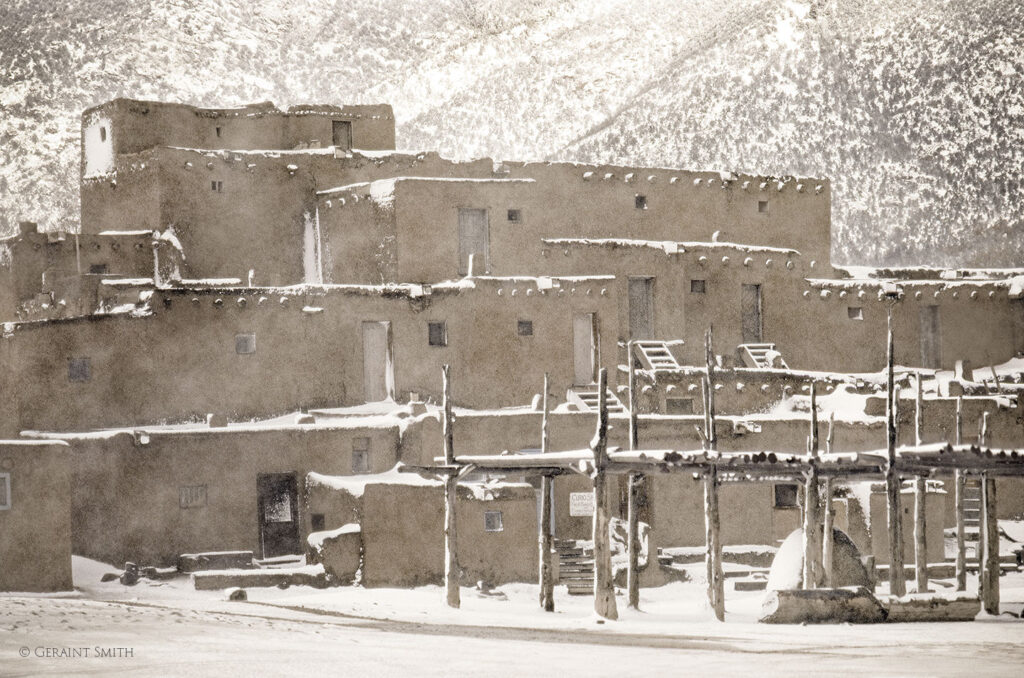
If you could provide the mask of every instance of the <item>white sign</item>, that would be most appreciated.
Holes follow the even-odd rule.
[[[570,516],[576,517],[593,516],[595,511],[594,496],[592,492],[583,492],[577,493],[570,493]]]

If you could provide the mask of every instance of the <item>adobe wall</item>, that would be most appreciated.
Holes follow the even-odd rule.
[[[886,496],[884,489],[870,494],[870,506],[871,516],[869,532],[871,541],[870,545],[856,544],[863,554],[874,553],[877,565],[882,565],[890,563]],[[929,563],[941,562],[945,560],[943,531],[946,494],[930,491],[926,495],[925,506],[927,557]],[[916,496],[912,490],[903,489],[901,495],[904,564],[914,563],[915,546],[914,529]]]
[[[364,552],[363,584],[368,587],[392,586],[407,587],[441,583],[444,571],[444,542],[443,531],[444,511],[443,488],[437,487],[374,484],[367,486],[364,496],[364,514],[362,534]],[[500,488],[495,499],[485,500],[472,498],[467,488],[461,486],[456,507],[457,551],[463,585],[471,585],[478,581],[498,585],[510,582],[536,582],[538,564],[536,499],[531,487]],[[502,511],[503,531],[484,531],[484,511]]]
[[[0,591],[31,592],[69,591],[73,589],[71,560],[72,547],[71,540],[71,451],[65,442],[0,441],[0,475],[9,475],[10,486],[9,508],[0,508]]]
[[[162,433],[154,429],[75,439],[74,490],[72,497],[72,528],[74,553],[117,565],[129,560],[147,565],[170,565],[182,553],[208,551],[251,550],[260,557],[257,475],[267,473],[295,473],[299,499],[300,540],[310,533],[310,524],[304,501],[306,475],[311,471],[335,475],[352,475],[351,454],[354,437],[370,438],[370,472],[381,472],[393,467],[398,458],[398,427],[387,427],[283,425],[279,428],[245,431],[199,427],[195,431]],[[183,508],[180,501],[180,488],[205,486],[206,505]]]

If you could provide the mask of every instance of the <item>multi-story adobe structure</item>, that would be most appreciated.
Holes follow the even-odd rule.
[[[588,444],[597,370],[608,367],[614,394],[625,395],[625,365],[635,359],[642,384],[643,440],[652,445],[698,447],[693,417],[701,414],[697,372],[704,362],[703,333],[712,326],[721,374],[724,449],[802,449],[808,416],[798,405],[813,380],[838,399],[848,395],[866,408],[836,421],[836,450],[869,449],[882,444],[878,379],[866,374],[884,366],[887,318],[892,313],[899,364],[928,375],[927,435],[946,440],[953,395],[965,392],[970,436],[984,410],[990,444],[1020,445],[1019,372],[988,386],[961,368],[954,378],[933,376],[958,364],[997,365],[1024,351],[1024,272],[1004,270],[871,270],[834,267],[831,259],[830,188],[828,180],[566,163],[454,162],[432,152],[398,152],[390,106],[301,106],[282,111],[269,104],[218,110],[118,99],[83,113],[80,234],[41,234],[29,223],[3,245],[0,343],[3,433],[66,440],[88,452],[75,456],[74,543],[96,557],[169,559],[173,551],[262,547],[257,476],[291,474],[290,492],[301,496],[306,473],[367,473],[398,461],[427,462],[440,448],[439,429],[424,421],[418,402],[440,401],[440,366],[452,365],[460,448],[485,453],[540,447],[535,397],[548,373],[562,426],[554,431],[556,450]],[[723,498],[726,542],[777,541],[796,525],[795,508],[768,487],[738,487]],[[680,507],[699,504],[700,488],[651,480],[645,517],[662,545],[690,545],[702,532]],[[416,425],[387,420],[396,436],[372,465],[330,458],[331,444],[370,454],[358,424],[338,425],[336,407],[381,402],[375,412],[419,412]],[[557,517],[562,534],[583,537],[590,522],[568,512],[568,495],[587,481],[573,478],[559,483]],[[181,489],[202,486],[205,512],[187,514],[201,529],[174,529]],[[308,412],[277,426],[210,427],[197,421],[265,419],[298,410]],[[214,438],[237,450],[237,464],[207,455]],[[299,516],[295,535],[317,528],[311,516]],[[1001,506],[1008,515],[1024,510],[1011,500]],[[288,453],[266,454],[265,446],[289,446]],[[92,537],[113,524],[102,545]]]

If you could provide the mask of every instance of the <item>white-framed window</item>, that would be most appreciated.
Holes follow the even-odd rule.
[[[352,474],[364,474],[369,472],[370,464],[370,449],[371,445],[369,437],[354,437],[352,443]]]
[[[488,532],[496,532],[503,531],[503,517],[501,511],[484,511],[484,529]]]
[[[9,510],[11,507],[11,478],[10,473],[0,473],[0,510]]]

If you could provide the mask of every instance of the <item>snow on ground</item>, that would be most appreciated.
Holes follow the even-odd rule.
[[[543,613],[537,606],[537,587],[523,583],[499,587],[489,594],[463,587],[461,610],[445,608],[441,587],[429,586],[410,590],[349,587],[321,590],[306,587],[249,589],[249,602],[227,602],[224,592],[195,592],[187,577],[126,587],[117,582],[100,583],[100,576],[114,568],[78,557],[73,560],[77,592],[61,597],[8,594],[0,598],[0,675],[59,675],[128,673],[132,675],[268,675],[322,672],[372,676],[441,675],[503,676],[513,674],[616,676],[644,673],[677,675],[683,666],[690,675],[734,675],[756,666],[760,675],[789,675],[799,663],[816,675],[1002,675],[1024,664],[1024,623],[1008,616],[969,623],[933,624],[774,626],[756,624],[762,592],[735,592],[727,582],[727,622],[714,622],[704,601],[703,563],[686,566],[692,581],[641,590],[641,612],[628,610],[619,595],[620,621],[601,623],[593,614],[590,596],[567,596],[564,587],[556,587],[556,613]],[[1004,609],[1018,611],[1024,606],[1024,575],[1015,572],[1001,579]],[[96,649],[122,648],[114,656],[96,657]],[[80,656],[54,656],[75,649]]]

